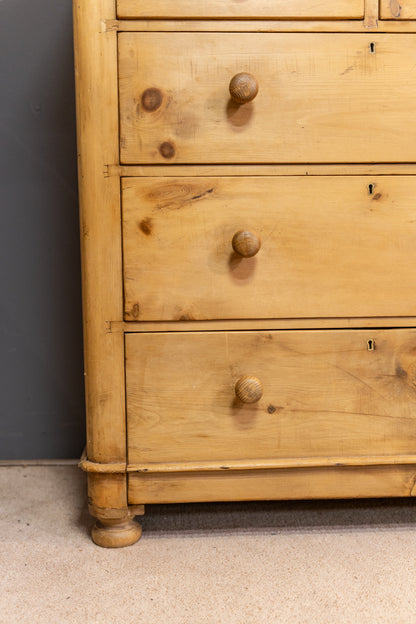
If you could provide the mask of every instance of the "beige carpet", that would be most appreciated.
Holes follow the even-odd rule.
[[[148,507],[143,521],[144,535],[135,546],[118,550],[104,550],[94,545],[89,538],[90,521],[86,508],[84,475],[74,466],[0,467],[0,486],[2,494],[0,545],[0,624],[256,624],[260,623],[299,624],[416,624],[416,502],[409,500],[283,502],[160,506]]]

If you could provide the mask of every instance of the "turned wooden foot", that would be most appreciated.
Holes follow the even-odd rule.
[[[129,546],[138,541],[141,536],[142,531],[141,526],[134,518],[134,514],[132,510],[116,510],[120,512],[116,517],[112,509],[110,515],[103,510],[99,513],[95,508],[92,514],[98,519],[92,530],[92,538],[94,543],[102,547],[111,548],[116,548]]]

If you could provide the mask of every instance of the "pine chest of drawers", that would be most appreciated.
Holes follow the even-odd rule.
[[[113,547],[131,544],[139,538],[141,528],[133,517],[144,512],[145,504],[204,501],[411,496],[416,492],[416,275],[414,264],[416,233],[416,21],[416,0],[319,0],[74,0],[87,410],[87,451],[80,464],[88,473],[90,512],[98,519],[92,535],[98,545]]]

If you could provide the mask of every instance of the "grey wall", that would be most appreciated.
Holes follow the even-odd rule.
[[[0,281],[1,289],[0,312],[0,459],[74,458],[80,455],[84,442],[84,420],[78,216],[76,181],[76,160],[72,28],[72,0],[0,0],[0,174],[1,178],[0,209]]]

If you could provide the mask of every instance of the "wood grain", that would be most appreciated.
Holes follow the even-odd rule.
[[[118,164],[118,128],[116,32],[105,30],[105,20],[115,17],[115,0],[98,0],[94,2],[81,2],[74,0],[74,19],[75,69],[77,104],[77,127],[83,298],[85,373],[87,420],[87,460],[97,465],[120,463],[126,465],[125,393],[124,382],[124,347],[122,330],[109,331],[110,323],[122,318],[122,304],[120,202],[120,186],[118,178],[105,175],[109,164]],[[89,511],[98,519],[92,533],[94,541],[99,545],[113,547],[131,544],[140,537],[141,527],[131,519],[127,501],[127,474],[104,474],[89,472],[88,477]]]
[[[231,80],[229,86],[230,95],[233,101],[239,104],[246,104],[252,101],[256,96],[258,92],[258,83],[255,77],[250,74],[242,72],[235,75]]]
[[[365,0],[364,17],[364,27],[367,29],[377,29],[378,25],[379,9],[379,0]]]
[[[413,57],[416,50],[416,39],[410,35],[395,36],[376,33],[365,34],[181,33],[119,33],[121,159],[123,164],[224,163],[293,163],[416,162],[416,131],[414,121],[416,102],[416,87],[409,77],[413,72]],[[259,93],[253,102],[240,107],[229,99],[229,80],[238,72],[253,73],[259,84]],[[142,96],[150,88],[160,90],[162,101],[158,110],[150,112],[143,107]]]
[[[411,259],[414,255],[416,231],[414,213],[415,177],[393,177],[371,178],[373,193],[369,193],[369,179],[361,177],[288,177],[168,178],[129,178],[123,180],[123,224],[125,292],[125,318],[130,321],[328,317],[413,316],[416,312],[415,302],[416,276]],[[254,230],[262,240],[261,249],[254,258],[242,258],[233,252],[232,241],[235,231]]]
[[[276,32],[299,33],[304,32],[315,33],[363,33],[368,32],[369,28],[364,20],[229,20],[186,20],[182,19],[168,20],[144,20],[126,19],[122,20],[107,20],[106,25],[107,29],[123,32],[243,32],[272,33]],[[376,28],[377,32],[388,33],[416,33],[416,28],[415,20],[387,19],[382,20],[378,19]]]
[[[363,456],[375,455],[392,456],[414,453],[416,439],[416,330],[337,330],[269,332],[222,332],[175,334],[130,334],[126,336],[127,401],[129,464],[161,462],[214,461],[226,462],[231,460]],[[234,389],[236,381],[244,375],[254,375],[263,384],[263,395],[257,404],[243,404],[236,400]],[[375,350],[368,351],[369,338],[376,344]]]
[[[129,479],[129,499],[138,503],[154,503],[158,504],[183,502],[273,500],[287,500],[325,498],[358,498],[410,496],[416,479],[416,466],[392,466],[378,467],[354,467],[310,469],[243,472],[239,473],[229,472],[182,474],[130,474]]]
[[[122,18],[248,18],[255,19],[271,17],[282,18],[325,18],[332,19],[359,18],[364,15],[363,0],[307,0],[290,0],[247,0],[243,3],[239,0],[212,0],[208,2],[200,0],[117,0],[117,15]]]
[[[103,19],[115,15],[115,0],[98,0],[93,2],[74,2],[75,70],[77,93],[77,112],[80,213],[83,297],[86,397],[87,403],[87,454],[90,461],[108,463],[125,461],[124,354],[122,332],[108,332],[109,321],[122,319],[122,279],[120,205],[120,185],[116,177],[106,177],[105,171],[108,164],[118,162],[118,127],[116,33],[103,31]]]
[[[234,252],[240,256],[244,258],[250,258],[255,256],[259,251],[261,247],[261,242],[259,238],[255,233],[243,230],[235,233],[231,241]]]
[[[128,464],[127,469],[128,473],[137,472],[149,474],[158,473],[220,472],[229,471],[248,471],[315,468],[331,468],[343,466],[382,466],[411,465],[416,467],[416,455],[376,456],[359,456],[337,457],[333,456],[319,457],[267,459],[258,460],[250,459],[226,461],[204,461],[182,462],[135,464]]]
[[[416,0],[380,0],[380,15],[382,19],[391,20],[389,19],[410,20],[416,19]]]
[[[87,454],[80,463],[88,473],[90,511],[98,520],[92,535],[97,544],[114,547],[132,544],[142,531],[132,518],[147,503],[344,497],[413,496],[416,490],[416,326],[414,254],[415,242],[416,151],[414,61],[416,22],[416,0],[380,0],[380,17],[377,0],[209,0],[74,0],[74,5],[87,409]],[[229,80],[241,72],[254,76],[259,88],[254,100],[243,104],[230,101]],[[126,424],[125,371],[128,397]]]
[[[262,398],[263,392],[263,386],[260,380],[253,376],[249,375],[244,375],[238,379],[235,384],[235,394],[239,401],[243,403],[250,404],[256,403]]]

